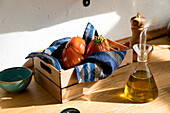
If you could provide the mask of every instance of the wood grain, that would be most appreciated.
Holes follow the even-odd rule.
[[[64,109],[69,107],[73,107],[79,109],[83,113],[139,113],[170,113],[170,41],[168,37],[157,38],[148,42],[153,45],[154,49],[149,59],[149,65],[153,74],[159,90],[159,95],[157,99],[151,102],[139,104],[140,103],[133,103],[124,98],[122,94],[123,94],[124,86],[127,80],[127,73],[122,73],[121,76],[115,76],[113,82],[106,88],[101,89],[85,95],[68,102],[61,104],[57,103],[56,99],[51,96],[36,83],[34,81],[34,77],[31,83],[25,91],[19,94],[13,94],[7,93],[0,88],[0,107],[1,113],[60,113]]]

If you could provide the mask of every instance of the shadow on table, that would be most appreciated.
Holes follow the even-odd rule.
[[[125,99],[124,92],[124,88],[120,88],[116,89],[111,89],[99,92],[91,93],[92,94],[87,94],[75,100],[85,101],[89,101],[94,102],[92,101],[99,102],[103,102],[118,103],[128,103],[133,104],[137,104],[139,103],[135,103],[130,101],[126,98]]]
[[[28,107],[33,106],[55,104],[59,104],[59,103],[55,98],[50,95],[37,84],[38,83],[33,82],[29,87],[22,92],[17,94],[13,94],[6,92],[1,89],[0,90],[0,105],[1,109],[9,108],[20,107]],[[32,87],[34,88],[31,88]]]

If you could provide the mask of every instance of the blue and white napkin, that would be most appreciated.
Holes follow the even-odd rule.
[[[96,37],[94,36],[98,36],[98,32],[97,31],[94,27],[89,21],[86,27],[83,35],[83,39],[86,41],[86,45],[87,45]]]

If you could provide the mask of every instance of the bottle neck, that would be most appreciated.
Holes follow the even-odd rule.
[[[142,51],[138,54],[137,61],[140,62],[147,62],[147,53],[148,52],[144,51],[140,50]]]
[[[138,71],[143,71],[150,72],[150,70],[147,62],[137,62],[137,64],[136,65],[133,73],[136,73]]]

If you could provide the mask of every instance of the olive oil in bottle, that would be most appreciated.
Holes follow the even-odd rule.
[[[137,54],[137,61],[136,66],[134,70],[132,75],[130,75],[129,79],[125,87],[124,92],[125,96],[130,100],[134,102],[148,102],[152,101],[157,98],[158,94],[158,90],[153,76],[148,65],[147,59],[148,53],[152,50],[152,46],[148,44],[146,44],[146,33],[147,29],[145,29],[141,32],[140,37],[139,44],[135,44],[133,47],[133,48]]]
[[[148,102],[152,101],[157,98],[158,94],[158,90],[154,79],[152,74],[151,73],[144,70],[140,70],[136,71],[134,74],[133,73],[130,77],[125,87],[125,96],[130,100],[134,102]]]

